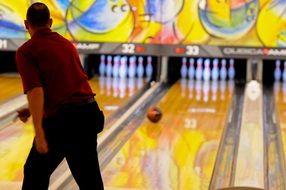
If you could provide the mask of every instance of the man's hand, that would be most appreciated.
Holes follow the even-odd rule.
[[[39,135],[37,136],[36,134],[35,139],[35,144],[36,148],[39,153],[44,154],[48,152],[48,144],[44,135]]]
[[[22,109],[17,111],[18,115],[17,116],[21,121],[25,123],[25,121],[26,123],[31,114],[30,113],[29,109],[28,108],[24,108]]]

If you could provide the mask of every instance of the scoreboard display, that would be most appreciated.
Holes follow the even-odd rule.
[[[284,56],[284,49],[286,45],[286,4],[284,0],[231,0],[225,1],[213,0],[92,0],[41,0],[49,7],[53,21],[52,29],[56,31],[75,43],[79,50],[84,52],[93,51],[97,53],[128,53],[146,54],[150,53],[158,55],[185,55],[202,56],[202,52],[206,53],[209,48],[218,47],[214,56],[228,56],[229,49],[225,50],[224,47],[230,47],[240,48],[240,50],[232,50],[230,56],[253,56],[246,50],[255,51],[259,48],[275,49],[280,56]],[[0,5],[0,50],[15,49],[30,37],[23,24],[27,9],[33,1],[12,0],[1,0]]]

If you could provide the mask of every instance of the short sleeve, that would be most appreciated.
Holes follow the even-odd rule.
[[[32,57],[32,55],[27,52],[21,51],[23,50],[18,50],[16,53],[16,62],[18,70],[22,79],[23,89],[25,94],[30,90],[34,89],[33,88],[42,86],[42,82],[41,84],[39,69],[35,61]]]

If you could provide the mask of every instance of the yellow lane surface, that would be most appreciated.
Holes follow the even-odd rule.
[[[19,76],[15,74],[11,75],[6,75],[2,74],[4,75],[0,75],[0,104],[6,101],[11,98],[21,94],[23,93],[22,87],[21,80]]]
[[[177,190],[207,190],[209,185],[214,166],[220,140],[229,108],[231,104],[233,86],[226,82],[216,83],[207,83],[182,80],[173,85],[157,105],[162,111],[163,115],[162,119],[157,123],[152,123],[146,118],[135,132],[109,164],[103,171],[103,178],[106,189],[120,189]]]
[[[30,149],[34,134],[33,127],[30,121],[26,124],[24,124],[18,121],[11,125],[7,127],[0,131],[0,190],[19,190],[21,183],[23,175],[23,166]],[[100,105],[103,109],[107,117],[117,109],[127,103],[130,98],[136,94],[146,83],[144,79],[131,79],[133,80],[124,79],[113,82],[113,87],[111,82],[116,80],[112,79],[105,79],[94,78],[89,81],[93,90],[97,94],[96,98]],[[21,94],[21,82],[19,77],[14,79],[13,80],[13,87],[18,89],[17,85],[19,85],[20,92]],[[1,82],[0,84],[7,87],[12,86],[10,83],[11,79],[8,80],[9,86],[5,81],[0,78]],[[3,91],[1,90],[0,98],[5,99],[3,95],[8,93],[1,94]]]
[[[274,88],[275,104],[278,121],[280,126],[281,134],[284,150],[284,156],[286,156],[286,83],[276,83],[275,85],[274,83]]]

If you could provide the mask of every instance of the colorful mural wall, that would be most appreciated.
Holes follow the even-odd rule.
[[[215,45],[269,47],[286,47],[286,0],[83,0],[43,0],[49,7],[54,21],[53,25],[53,29],[73,41],[112,42],[125,42],[155,44],[190,44]],[[30,4],[37,1],[29,0],[0,0],[0,38],[29,38],[23,24],[23,20],[27,9]]]

